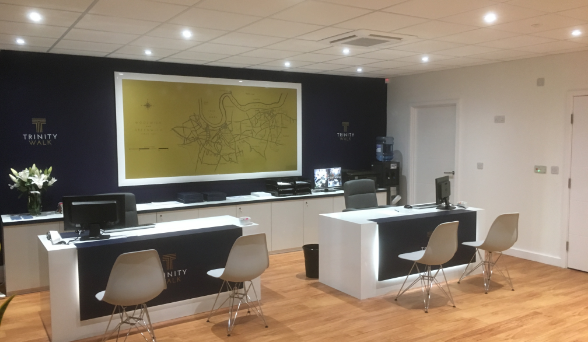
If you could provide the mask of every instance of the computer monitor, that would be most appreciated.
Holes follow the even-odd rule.
[[[436,204],[440,204],[436,209],[445,210],[450,210],[455,209],[455,206],[451,206],[449,202],[449,198],[451,193],[450,190],[450,182],[448,176],[443,176],[445,177],[436,178],[435,181]]]
[[[341,167],[332,168],[314,169],[314,183],[315,189],[321,189],[324,191],[328,191],[329,189],[338,188],[342,186]]]
[[[96,240],[109,238],[109,235],[101,235],[101,230],[120,228],[125,228],[125,198],[124,194],[113,194],[109,195],[79,196],[63,196],[64,230],[68,231],[77,230],[88,230],[90,235],[82,237],[82,240]]]

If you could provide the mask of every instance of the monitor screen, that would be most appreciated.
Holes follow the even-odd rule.
[[[77,196],[64,196],[62,200],[63,204],[64,230],[69,231],[90,229],[87,226],[91,224],[103,225],[102,229],[108,229],[123,228],[126,226],[125,213],[125,194],[105,194],[103,195]],[[113,217],[113,207],[115,211],[116,217]],[[112,202],[107,205],[102,202]]]
[[[451,206],[449,202],[449,198],[451,194],[450,187],[450,181],[448,176],[443,176],[445,177],[440,177],[435,179],[435,190],[436,204],[440,204],[439,209],[453,209],[456,207]]]
[[[337,168],[332,168],[314,169],[314,183],[316,189],[323,189],[337,187],[342,187],[341,171],[341,167],[335,167]]]

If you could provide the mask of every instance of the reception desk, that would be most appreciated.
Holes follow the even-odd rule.
[[[160,255],[168,287],[157,297],[148,303],[151,319],[153,323],[209,311],[222,282],[206,275],[207,270],[224,267],[230,250],[234,242],[239,236],[254,234],[256,225],[240,226],[238,218],[228,216],[214,217],[155,224],[155,227],[112,232],[110,240],[88,241],[65,245],[54,245],[43,235],[37,236],[47,254],[50,291],[48,295],[43,294],[43,307],[41,317],[52,342],[70,341],[101,335],[106,328],[113,306],[97,300],[95,294],[105,289],[112,266],[119,255],[126,252],[149,249],[156,249]],[[256,288],[261,289],[259,277],[254,280]],[[227,292],[222,294],[221,303],[228,296]]]
[[[398,258],[399,254],[416,251],[427,245],[430,234],[439,224],[446,222],[459,221],[458,236],[459,247],[455,256],[446,266],[445,270],[448,280],[458,279],[474,252],[473,248],[461,245],[461,242],[476,240],[480,209],[473,208],[442,211],[434,208],[426,209],[406,209],[402,207],[392,207],[376,209],[355,211],[320,215],[319,222],[319,281],[338,290],[360,299],[375,297],[399,289],[410,269],[412,264]]]

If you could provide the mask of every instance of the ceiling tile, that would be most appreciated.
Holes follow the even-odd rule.
[[[157,37],[143,36],[130,43],[130,45],[138,46],[146,48],[160,48],[178,50],[184,50],[195,46],[198,42],[190,40],[174,39],[161,38]]]
[[[20,51],[41,52],[47,52],[48,48],[44,47],[34,46],[23,45],[9,44],[0,44],[0,50],[9,50]]]
[[[231,56],[224,59],[220,60],[220,62],[227,63],[235,63],[253,65],[259,64],[266,63],[273,60],[272,58],[249,57],[246,56]]]
[[[384,9],[384,11],[407,15],[431,19],[437,19],[464,12],[495,4],[493,1],[487,0],[414,0],[410,1],[406,1],[400,4]]]
[[[582,44],[568,41],[557,41],[553,42],[535,45],[524,47],[517,48],[517,50],[526,51],[536,53],[550,53],[567,50],[581,48],[585,45]]]
[[[187,6],[176,5],[144,0],[99,0],[96,4],[88,13],[102,15],[128,18],[142,20],[164,22],[188,8]]]
[[[304,66],[305,69],[316,70],[320,70],[324,71],[341,69],[346,67],[344,65],[327,63],[317,63],[315,64],[311,64]]]
[[[218,54],[234,55],[246,52],[252,50],[252,48],[239,46],[218,44],[210,43],[205,43],[190,49],[190,51]]]
[[[130,54],[120,53],[114,53],[106,56],[106,57],[111,58],[130,59],[135,60],[139,60],[156,61],[162,57],[160,57],[143,55]]]
[[[348,65],[355,66],[362,66],[377,62],[379,62],[382,60],[375,59],[356,57],[343,57],[345,58],[341,58],[329,61],[329,63],[334,64]]]
[[[359,55],[357,56],[361,57],[385,60],[395,59],[404,57],[413,56],[417,54],[417,52],[386,49],[379,50],[370,52]]]
[[[328,45],[322,45],[328,47],[318,50],[314,51],[315,53],[322,54],[327,54],[334,55],[340,57],[345,57],[346,55],[342,52],[346,47],[338,45],[334,46]],[[362,54],[368,52],[375,50],[372,48],[350,47],[348,47],[349,51],[348,56],[352,56]]]
[[[298,54],[298,52],[288,51],[277,50],[265,49],[261,48],[261,49],[252,50],[252,51],[241,54],[242,56],[257,57],[280,59],[290,57]]]
[[[36,9],[42,8],[64,10],[75,12],[84,12],[94,0],[2,0],[2,3],[19,5],[24,6],[38,8]]]
[[[464,32],[453,35],[437,38],[442,41],[458,43],[467,44],[476,44],[500,39],[504,39],[516,36],[518,36],[518,34],[510,32],[501,31],[488,28],[481,28],[471,31]]]
[[[261,64],[260,66],[269,66],[284,69],[288,69],[285,65],[284,63],[287,61],[283,60],[276,60],[274,61],[273,61]],[[289,69],[300,68],[314,63],[309,62],[299,61],[288,59],[288,62],[290,62],[290,66]]]
[[[534,34],[534,36],[538,36],[547,38],[556,39],[562,40],[573,39],[572,33],[576,28],[582,31],[584,35],[588,35],[588,24],[584,25],[579,25],[571,27],[557,29],[549,31],[542,32]]]
[[[514,49],[518,47],[533,45],[537,44],[546,43],[554,40],[542,37],[523,35],[519,36],[503,39],[480,43],[479,45],[484,46],[497,48],[502,49]]]
[[[322,26],[302,23],[291,22],[273,19],[263,19],[240,29],[239,32],[272,36],[288,38],[291,38],[308,33],[322,28]]]
[[[176,58],[172,56],[173,57],[167,57],[160,60],[162,62],[175,63],[184,64],[188,64],[203,65],[207,63],[209,61],[188,59]]]
[[[152,0],[154,1],[166,3],[175,4],[180,5],[191,6],[199,2],[201,0]]]
[[[170,23],[186,25],[193,27],[200,27],[230,31],[235,30],[258,20],[262,18],[258,17],[247,15],[232,13],[216,11],[199,8],[192,8],[169,21]]]
[[[219,60],[229,57],[231,55],[200,52],[192,51],[184,51],[173,55],[169,58],[178,58],[190,60],[206,61],[207,62]]]
[[[360,16],[369,13],[368,10],[320,2],[306,1],[274,15],[273,18],[319,25],[331,25]]]
[[[354,7],[358,7],[375,10],[379,10],[400,3],[407,1],[405,0],[363,0],[359,1],[355,0],[322,0],[322,1],[331,3],[336,4],[350,6]]]
[[[65,11],[49,9],[41,9],[32,7],[28,7],[4,4],[0,4],[0,20],[15,22],[28,23],[39,25],[45,25],[69,27],[79,18],[81,14],[77,12]],[[27,16],[33,9],[42,16],[42,20],[38,23],[33,23]]]
[[[160,24],[152,21],[147,21],[115,17],[98,15],[86,14],[75,26],[74,28],[113,32],[118,32],[132,34],[143,34]]]
[[[457,43],[447,42],[432,40],[426,40],[428,41],[423,41],[411,44],[404,45],[397,48],[399,50],[409,51],[421,53],[430,53],[441,50],[445,50],[447,49],[460,47],[463,45]]]
[[[563,16],[570,17],[583,20],[588,21],[588,6],[583,7],[571,10],[559,12],[558,14]]]
[[[374,12],[369,14],[337,24],[336,26],[349,29],[363,29],[387,32],[422,23],[426,21],[426,19],[390,13],[378,12]]]
[[[337,69],[344,72],[348,72],[354,74],[360,75],[361,74],[365,76],[365,74],[370,72],[374,72],[378,70],[380,70],[383,68],[371,67],[362,65],[359,65],[355,66],[347,66],[341,69]],[[356,70],[361,67],[361,71]]]
[[[280,50],[292,51],[309,52],[324,49],[328,46],[327,44],[310,41],[294,39],[289,39],[266,47],[266,48]]]
[[[370,67],[377,67],[386,69],[391,68],[396,68],[413,64],[414,63],[398,61],[394,60],[389,60],[391,61],[383,61],[370,64]]]
[[[198,3],[197,7],[208,9],[249,15],[266,17],[302,2],[304,0],[240,0],[236,1],[232,0],[205,0]]]
[[[549,12],[556,12],[563,11],[584,6],[586,5],[586,0],[510,0],[508,4],[512,5],[530,8],[542,11]]]
[[[144,56],[146,57],[141,59],[149,59],[147,60],[155,59],[155,60],[170,56],[171,55],[180,52],[179,50],[173,50],[158,48],[150,49],[152,53],[151,55],[145,55],[145,48],[137,46],[132,46],[126,45],[128,46],[124,46],[115,52],[115,54],[133,55],[140,56]]]
[[[440,70],[448,68],[448,66],[447,65],[443,65],[426,63],[423,63],[419,64],[414,64],[406,66],[400,67],[398,68],[404,70],[427,71]]]
[[[81,41],[67,40],[63,39],[58,42],[55,48],[73,50],[80,50],[101,52],[108,53],[112,52],[122,46],[121,44],[111,44],[107,43],[87,42]]]
[[[100,31],[79,29],[74,28],[67,33],[64,39],[73,40],[95,42],[109,43],[120,44],[126,44],[140,36],[133,34],[117,33]]]
[[[233,32],[220,37],[213,40],[212,43],[213,43],[242,46],[253,47],[263,47],[284,40],[281,38],[250,34],[235,32]]]
[[[59,38],[66,32],[67,28],[63,27],[50,26],[44,25],[24,23],[19,23],[3,21],[0,21],[0,34],[8,34],[30,36],[40,37],[55,38]]]
[[[586,21],[562,16],[554,14],[545,15],[503,24],[493,26],[494,29],[525,34],[532,34],[545,31],[577,25],[586,24]]]
[[[326,39],[342,34],[352,31],[349,29],[331,27],[327,27],[322,29],[302,35],[297,37],[297,39],[301,39],[314,41],[318,41]]]
[[[439,51],[438,50],[438,54],[460,57],[467,56],[489,52],[497,51],[498,49],[480,46],[472,45],[468,45],[460,47]]]
[[[480,54],[472,55],[471,58],[476,58],[494,60],[509,60],[516,59],[524,57],[531,57],[536,55],[529,52],[522,51],[508,50],[499,50],[497,51],[489,52]]]
[[[422,57],[426,55],[429,59],[428,63],[437,63],[442,61],[451,59],[455,59],[455,57],[441,55],[435,54],[419,54],[417,55],[395,59],[395,61],[405,62],[412,63],[422,63]]]
[[[476,58],[466,57],[456,57],[458,58],[453,58],[441,60],[438,60],[434,63],[440,65],[455,66],[465,66],[478,64],[487,62],[487,59]],[[479,55],[474,55],[474,57],[478,56]]]
[[[226,62],[220,61],[214,61],[216,62],[211,62],[206,64],[206,65],[213,66],[225,67],[236,68],[242,68],[251,66],[247,64],[233,63]]]
[[[523,8],[502,3],[473,10],[440,19],[443,21],[457,23],[457,24],[472,25],[482,27],[488,27],[504,23],[540,16],[546,14],[544,12],[536,10]],[[492,24],[486,23],[483,18],[489,12],[494,12],[497,16],[497,20]]]
[[[302,61],[318,63],[319,62],[323,62],[331,60],[338,58],[338,56],[332,55],[328,55],[312,53],[307,53],[298,55],[294,56],[288,58],[291,60],[296,61]]]
[[[74,55],[87,56],[100,57],[104,57],[108,54],[105,52],[96,51],[80,50],[73,50],[67,49],[53,48],[49,53],[57,54]]]
[[[32,37],[12,35],[0,34],[0,45],[19,45],[16,43],[16,39],[19,38],[23,39],[25,42],[24,46],[37,47],[41,47],[48,48],[52,46],[57,40],[56,38]]]
[[[148,33],[149,36],[165,38],[176,39],[184,39],[181,33],[185,30],[189,30],[193,36],[188,39],[191,40],[201,42],[207,41],[218,37],[222,35],[227,33],[229,31],[225,31],[203,28],[190,27],[183,25],[167,24],[163,24]]]
[[[409,35],[414,35],[420,38],[427,39],[432,39],[436,38],[455,34],[472,30],[477,29],[475,26],[463,25],[438,21],[430,21],[424,23],[396,30],[393,32]]]

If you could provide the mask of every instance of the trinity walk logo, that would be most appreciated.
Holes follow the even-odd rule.
[[[182,281],[182,276],[185,276],[187,272],[187,269],[174,269],[174,260],[176,260],[176,254],[166,254],[161,257],[163,266],[165,270],[164,275],[166,279],[166,284],[173,284],[178,283]]]
[[[343,141],[352,141],[350,140],[354,137],[354,133],[352,133],[348,132],[348,130],[349,122],[342,122],[342,124],[344,132],[342,133],[336,133],[340,140]]]
[[[49,132],[44,131],[44,125],[47,123],[46,118],[32,118],[32,123],[35,127],[35,133],[31,134],[23,133],[23,137],[25,141],[26,141],[31,145],[42,145],[46,146],[49,145],[54,145],[52,144],[57,138],[57,134],[47,133]]]

